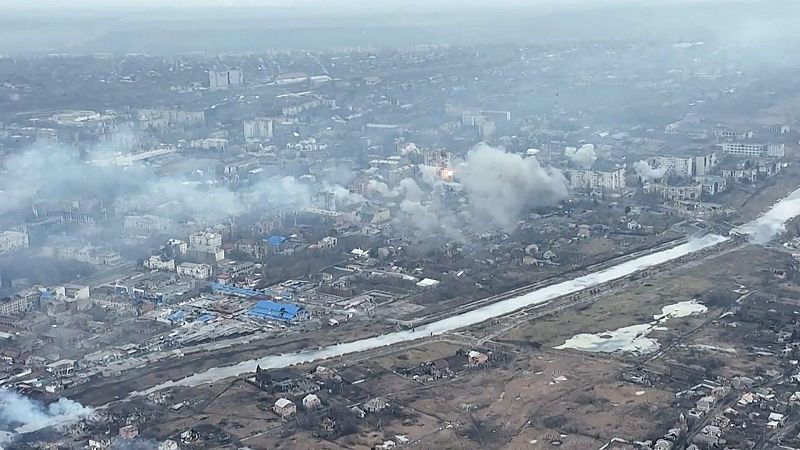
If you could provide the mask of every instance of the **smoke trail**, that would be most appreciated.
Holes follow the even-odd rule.
[[[0,390],[0,425],[13,428],[13,434],[28,433],[49,427],[57,427],[88,417],[94,410],[67,398],[61,398],[56,402],[47,405],[21,395],[14,391],[6,390]]]

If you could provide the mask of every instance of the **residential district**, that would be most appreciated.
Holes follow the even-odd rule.
[[[388,449],[392,448],[621,449],[800,449],[800,229],[788,216],[746,225],[799,187],[798,80],[791,65],[762,68],[743,64],[711,43],[587,43],[468,47],[429,45],[397,50],[370,48],[235,55],[54,55],[0,58],[0,383],[3,387],[0,420],[8,449],[209,448]],[[723,242],[613,276],[613,269],[696,245],[711,235]],[[591,280],[571,291],[496,311],[492,308],[581,278]]]

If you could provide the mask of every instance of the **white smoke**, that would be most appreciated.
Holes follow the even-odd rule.
[[[568,195],[568,181],[558,169],[543,167],[535,157],[524,158],[517,154],[509,153],[503,149],[492,147],[481,143],[469,152],[466,159],[457,169],[458,178],[463,185],[469,202],[472,207],[474,220],[503,228],[513,228],[524,209],[555,204]]]
[[[383,197],[388,198],[396,197],[398,192],[391,190],[387,184],[383,182],[375,180],[369,180],[368,185],[369,189]]]
[[[56,402],[47,405],[23,396],[14,391],[6,390],[0,390],[0,425],[11,427],[15,434],[28,433],[50,427],[59,427],[88,417],[92,414],[93,410],[67,398],[61,398]]]
[[[351,192],[350,190],[340,185],[336,184],[323,183],[323,190],[333,193],[336,204],[340,206],[346,206],[363,203],[366,199],[360,194]]]
[[[666,174],[666,168],[652,168],[647,161],[641,160],[633,164],[633,168],[636,173],[642,180],[646,182],[651,182],[663,178]]]
[[[408,200],[412,201],[417,202],[421,201],[424,197],[425,193],[419,186],[414,179],[406,178],[401,180],[396,189],[397,194],[403,196]]]
[[[423,182],[430,187],[434,188],[442,184],[444,182],[440,176],[440,168],[438,167],[420,164],[418,167],[420,172],[420,176]]]
[[[595,149],[593,144],[584,144],[578,150],[574,147],[566,147],[564,153],[565,156],[570,159],[572,163],[583,169],[587,169],[591,167],[597,159]]]

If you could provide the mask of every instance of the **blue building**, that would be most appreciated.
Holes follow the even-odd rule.
[[[291,322],[299,320],[303,320],[309,317],[309,313],[301,306],[289,303],[280,303],[270,300],[261,300],[250,310],[249,314],[254,317],[267,320],[277,320],[285,322]]]

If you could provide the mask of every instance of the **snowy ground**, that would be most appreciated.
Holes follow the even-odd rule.
[[[608,353],[621,352],[641,355],[657,351],[659,347],[658,341],[647,336],[653,331],[662,329],[669,319],[689,316],[706,312],[708,308],[694,300],[668,305],[662,308],[662,314],[654,316],[654,321],[647,324],[641,324],[620,328],[616,330],[593,334],[579,334],[567,340],[563,345],[556,347],[558,349],[572,349],[593,352],[601,352]]]

